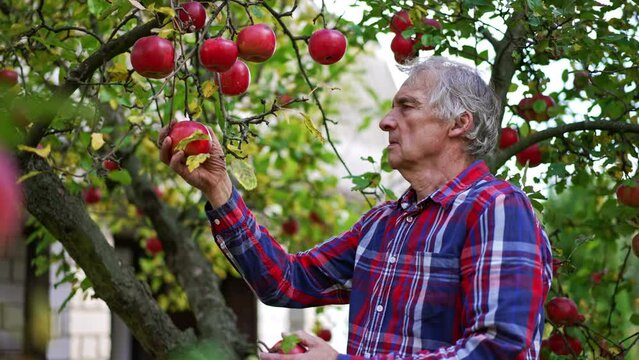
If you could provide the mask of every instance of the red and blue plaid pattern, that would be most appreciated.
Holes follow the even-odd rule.
[[[409,190],[397,201],[385,202],[370,210],[348,231],[304,252],[289,255],[255,219],[236,190],[227,204],[218,209],[206,208],[216,242],[263,302],[269,305],[298,308],[331,304],[350,304],[348,355],[339,355],[339,359],[538,359],[544,323],[543,306],[552,278],[550,244],[525,194],[507,182],[494,178],[483,161],[478,161],[425,199],[418,202],[414,191]]]

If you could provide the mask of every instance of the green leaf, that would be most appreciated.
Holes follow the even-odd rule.
[[[634,325],[639,325],[639,314],[638,314],[634,313],[636,314],[631,315],[630,320],[630,322]]]
[[[112,171],[108,173],[107,177],[112,180],[126,186],[131,184],[132,179],[129,173],[126,169],[119,169],[121,170]]]
[[[186,164],[189,171],[189,172],[193,172],[196,169],[203,163],[211,156],[209,153],[203,153],[205,154],[200,154],[188,156],[186,160]]]
[[[300,341],[299,337],[293,334],[291,335],[287,335],[283,337],[281,345],[281,350],[286,354],[290,352]]]
[[[184,151],[187,146],[191,141],[202,140],[210,140],[210,136],[199,130],[197,130],[187,137],[184,138],[177,143],[174,149],[180,151]]]
[[[257,186],[257,180],[253,166],[245,160],[241,159],[233,158],[229,165],[229,169],[231,173],[246,190],[254,190]]]

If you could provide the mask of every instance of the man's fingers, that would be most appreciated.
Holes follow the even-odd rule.
[[[161,147],[165,139],[168,135],[173,125],[177,122],[174,118],[169,124],[161,129],[160,130],[158,136],[158,140],[157,144]]]
[[[169,164],[171,160],[171,149],[172,139],[168,136],[163,139],[163,140],[160,144],[160,160],[166,164]]]
[[[319,344],[324,341],[320,338],[312,335],[304,331],[300,330],[294,332],[295,335],[300,339],[301,343],[309,347]]]
[[[177,173],[182,176],[183,175],[186,168],[185,161],[185,153],[182,151],[177,151],[170,159],[169,166]]]

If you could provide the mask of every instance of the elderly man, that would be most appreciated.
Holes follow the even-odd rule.
[[[525,194],[514,186],[491,175],[482,157],[491,152],[497,142],[499,105],[494,94],[474,69],[444,58],[434,57],[412,65],[408,78],[394,96],[392,109],[378,124],[388,135],[388,161],[411,185],[397,201],[385,202],[368,211],[351,229],[305,252],[290,255],[258,224],[229,179],[219,143],[214,139],[211,158],[191,174],[186,170],[183,152],[170,154],[171,141],[164,128],[161,158],[189,183],[202,191],[208,200],[205,210],[210,220],[215,241],[265,304],[297,308],[331,304],[350,304],[347,354],[340,354],[320,339],[303,332],[296,332],[310,351],[300,355],[260,354],[263,359],[537,359],[539,354],[544,322],[543,306],[551,281],[551,254],[549,242]]]

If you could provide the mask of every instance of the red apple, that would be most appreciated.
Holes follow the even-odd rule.
[[[114,160],[110,159],[106,159],[102,161],[102,168],[108,171],[113,171],[121,169],[119,163]]]
[[[329,65],[335,63],[341,59],[346,51],[347,41],[344,35],[340,32],[336,30],[326,29],[321,29],[312,34],[309,40],[308,46],[310,55],[315,62],[324,65]]]
[[[499,148],[503,149],[508,147],[514,144],[519,141],[519,138],[518,131],[509,127],[505,128],[501,128],[501,134],[499,142]]]
[[[4,69],[0,70],[0,86],[4,86],[9,87],[16,85],[18,81],[18,74],[16,71],[9,69]]]
[[[528,162],[528,167],[535,167],[542,163],[542,153],[540,149],[538,144],[534,144],[516,154],[517,163],[522,166],[525,166]]]
[[[176,152],[176,146],[184,139],[190,136],[194,133],[198,131],[208,136],[208,139],[193,140],[187,144],[183,152],[188,156],[208,153],[211,145],[211,137],[208,128],[204,125],[195,121],[181,121],[174,124],[170,130],[169,136],[172,140],[171,147],[172,154]]]
[[[145,245],[146,250],[152,255],[155,255],[163,251],[163,246],[160,240],[156,237],[151,237],[146,240]]]
[[[305,353],[308,351],[300,342],[299,338],[294,335],[289,335],[280,340],[274,345],[269,350],[270,353],[289,354],[300,354]]]
[[[415,57],[416,56],[412,55],[407,56],[402,54],[396,53],[394,53],[394,58],[397,63],[402,65],[407,63],[414,59]]]
[[[552,322],[557,325],[573,326],[581,323],[585,320],[584,316],[580,314],[576,304],[570,299],[566,297],[555,297],[546,304],[547,317]]]
[[[558,333],[553,333],[548,339],[548,345],[553,353],[560,355],[569,355],[573,352],[578,355],[582,352],[582,347],[581,343],[578,339],[571,337],[567,335],[563,336]]]
[[[603,278],[603,276],[607,273],[604,271],[599,271],[591,274],[591,282],[595,285],[596,285],[600,284]]]
[[[83,190],[82,193],[83,198],[86,204],[93,204],[98,203],[101,199],[101,193],[99,189],[95,187],[92,186],[88,188]]]
[[[628,186],[623,184],[618,187],[616,191],[616,195],[619,203],[628,206],[635,207],[639,207],[639,179],[634,186]]]
[[[222,94],[229,96],[235,96],[243,94],[248,88],[250,84],[250,72],[246,64],[242,60],[237,60],[228,71],[224,72],[219,75],[219,87]]]
[[[272,28],[265,24],[256,24],[244,28],[240,31],[237,37],[237,45],[239,53],[239,57],[247,61],[260,63],[266,61],[274,54],[276,46],[276,36]]]
[[[183,3],[178,6],[177,14],[178,16],[180,29],[185,32],[189,33],[197,31],[203,28],[205,24],[207,15],[205,7],[201,3],[197,1],[191,1],[189,2]]]
[[[238,56],[238,49],[236,45],[232,40],[219,38],[205,40],[199,50],[199,59],[203,66],[209,70],[215,72],[224,72],[229,70],[236,61]]]
[[[156,36],[147,36],[136,41],[131,52],[131,63],[134,70],[144,77],[156,79],[160,79],[165,77],[172,73],[174,69],[174,48],[172,44],[169,40]]]
[[[393,15],[390,22],[390,27],[391,31],[398,34],[409,28],[413,26],[413,24],[407,11],[406,10],[402,10]]]
[[[16,239],[19,234],[22,223],[22,215],[23,199],[21,186],[18,182],[19,174],[17,166],[12,156],[0,149],[0,243],[0,249],[4,246]]]
[[[330,341],[332,337],[332,333],[330,329],[324,328],[319,328],[315,333],[317,336],[327,342],[329,342]]]
[[[544,121],[548,120],[550,116],[547,110],[555,106],[554,100],[549,96],[544,95],[538,93],[529,98],[525,98],[520,101],[517,107],[518,116],[519,115],[527,121]],[[537,111],[534,109],[537,108]]]
[[[587,71],[578,71],[574,73],[574,77],[573,82],[574,89],[578,91],[584,89],[590,82],[590,73]]]
[[[397,33],[393,39],[390,46],[392,51],[395,55],[399,55],[402,59],[413,58],[416,56],[416,51],[414,47],[416,43],[416,39],[407,39],[402,36],[401,33]]]
[[[291,102],[295,100],[294,98],[289,95],[285,94],[278,96],[276,99],[278,106],[283,107],[288,107],[288,106]]]
[[[632,250],[635,256],[639,257],[639,234],[638,234],[633,237],[631,245]]]
[[[290,218],[283,222],[282,225],[282,232],[288,236],[292,236],[298,233],[299,231],[299,224],[294,218]]]

